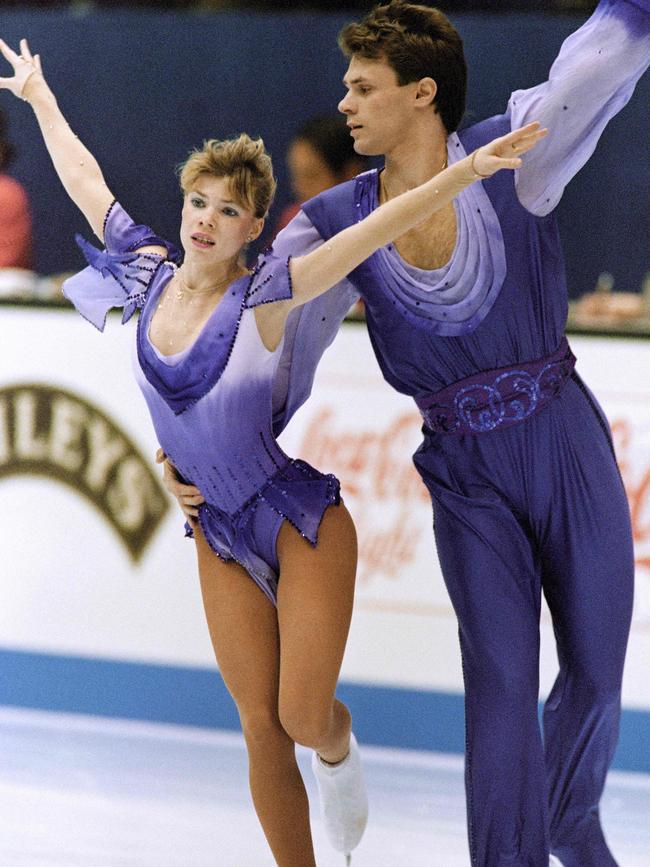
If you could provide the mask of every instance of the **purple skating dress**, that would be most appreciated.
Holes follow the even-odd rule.
[[[287,519],[306,540],[316,546],[319,526],[327,506],[339,503],[339,481],[332,475],[324,475],[302,461],[289,458],[278,445],[272,430],[271,394],[283,342],[272,352],[265,347],[258,332],[255,316],[256,305],[292,298],[288,260],[261,256],[253,273],[234,281],[207,321],[195,342],[183,352],[168,357],[159,352],[149,340],[150,323],[164,290],[174,274],[179,256],[173,245],[157,237],[149,228],[135,225],[118,203],[113,203],[105,221],[105,251],[100,251],[78,238],[90,266],[64,283],[64,293],[86,319],[102,331],[109,308],[123,307],[123,322],[141,307],[134,358],[135,377],[146,399],[159,443],[185,480],[199,487],[206,501],[199,509],[199,524],[212,550],[222,559],[240,563],[274,604],[276,599],[279,570],[276,554],[276,539],[283,521]],[[153,243],[167,248],[168,258],[132,252]]]

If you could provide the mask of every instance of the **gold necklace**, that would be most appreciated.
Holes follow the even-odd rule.
[[[186,294],[191,298],[198,296],[218,293],[232,283],[238,277],[247,272],[238,265],[236,271],[229,275],[218,283],[205,289],[193,289],[186,283],[180,269],[177,272],[177,277],[181,284],[175,291],[175,296],[180,301]]]
[[[385,181],[385,168],[380,175],[380,188],[381,192],[384,202],[389,201],[390,199],[387,189]],[[448,165],[448,159],[445,155],[445,159],[439,171],[443,171]]]
[[[165,302],[165,298],[170,298],[170,302],[173,297],[180,301],[187,294],[191,305],[194,297],[216,293],[222,290],[239,277],[249,273],[248,270],[238,265],[236,270],[228,277],[216,284],[206,289],[193,289],[187,285],[179,269],[176,270],[176,275],[179,279],[181,286],[175,289],[174,294],[169,293],[159,301],[158,308],[167,308],[168,306]],[[179,318],[178,321],[182,327],[180,333],[171,338],[167,338],[167,344],[172,349],[181,339],[186,338],[193,329],[186,319]],[[180,316],[187,316],[190,311],[186,307],[186,311],[184,314],[181,307]],[[177,307],[173,303],[172,308]]]

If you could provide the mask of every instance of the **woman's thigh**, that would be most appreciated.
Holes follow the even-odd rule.
[[[306,717],[330,710],[348,636],[352,612],[357,558],[356,532],[351,518],[344,504],[327,508],[320,526],[317,545],[313,548],[287,521],[283,525],[278,536],[277,547],[280,570],[277,613],[280,635],[280,714],[284,718],[283,710],[291,716],[291,708],[301,706]]]
[[[195,534],[202,597],[211,639],[220,672],[229,691],[237,704],[243,723],[254,714],[267,712],[277,717],[277,705],[280,655],[277,616],[273,605],[243,568],[235,562],[225,562],[216,556],[197,527]]]

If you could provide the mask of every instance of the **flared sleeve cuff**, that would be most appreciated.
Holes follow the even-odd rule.
[[[259,257],[246,292],[244,307],[252,308],[263,304],[286,300],[290,300],[293,296],[290,268],[291,256],[283,257],[276,256],[273,252],[269,251]]]
[[[550,71],[548,81],[530,89],[513,92],[509,104],[512,127],[516,128],[534,120],[549,128],[549,136],[526,156],[523,167],[514,174],[519,201],[526,209],[539,216],[545,216],[556,207],[566,186],[592,154],[606,125],[628,102],[638,81],[650,64],[650,0],[601,0],[596,10],[583,26],[566,39]]]
[[[104,330],[107,313],[112,308],[123,308],[122,323],[128,321],[136,309],[142,307],[154,276],[166,258],[159,255],[135,252],[139,247],[153,245],[166,247],[168,260],[177,261],[180,255],[174,245],[158,237],[149,227],[136,225],[118,203],[114,202],[107,215],[104,226],[106,248],[102,250],[95,247],[78,234],[75,238],[89,266],[63,283],[63,294],[87,320],[100,330]]]

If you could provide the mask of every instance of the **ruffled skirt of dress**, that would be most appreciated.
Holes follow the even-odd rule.
[[[276,570],[276,565],[263,556],[268,547],[262,539],[256,538],[256,528],[260,527],[259,509],[271,520],[286,519],[301,536],[316,546],[320,524],[327,507],[340,504],[340,483],[334,475],[321,473],[302,460],[292,459],[278,471],[234,514],[228,514],[212,503],[204,503],[199,510],[199,523],[204,536],[213,551],[223,560],[239,562],[271,601],[276,604],[279,575]],[[192,528],[186,524],[186,535],[193,536]],[[268,525],[270,521],[261,521]]]

